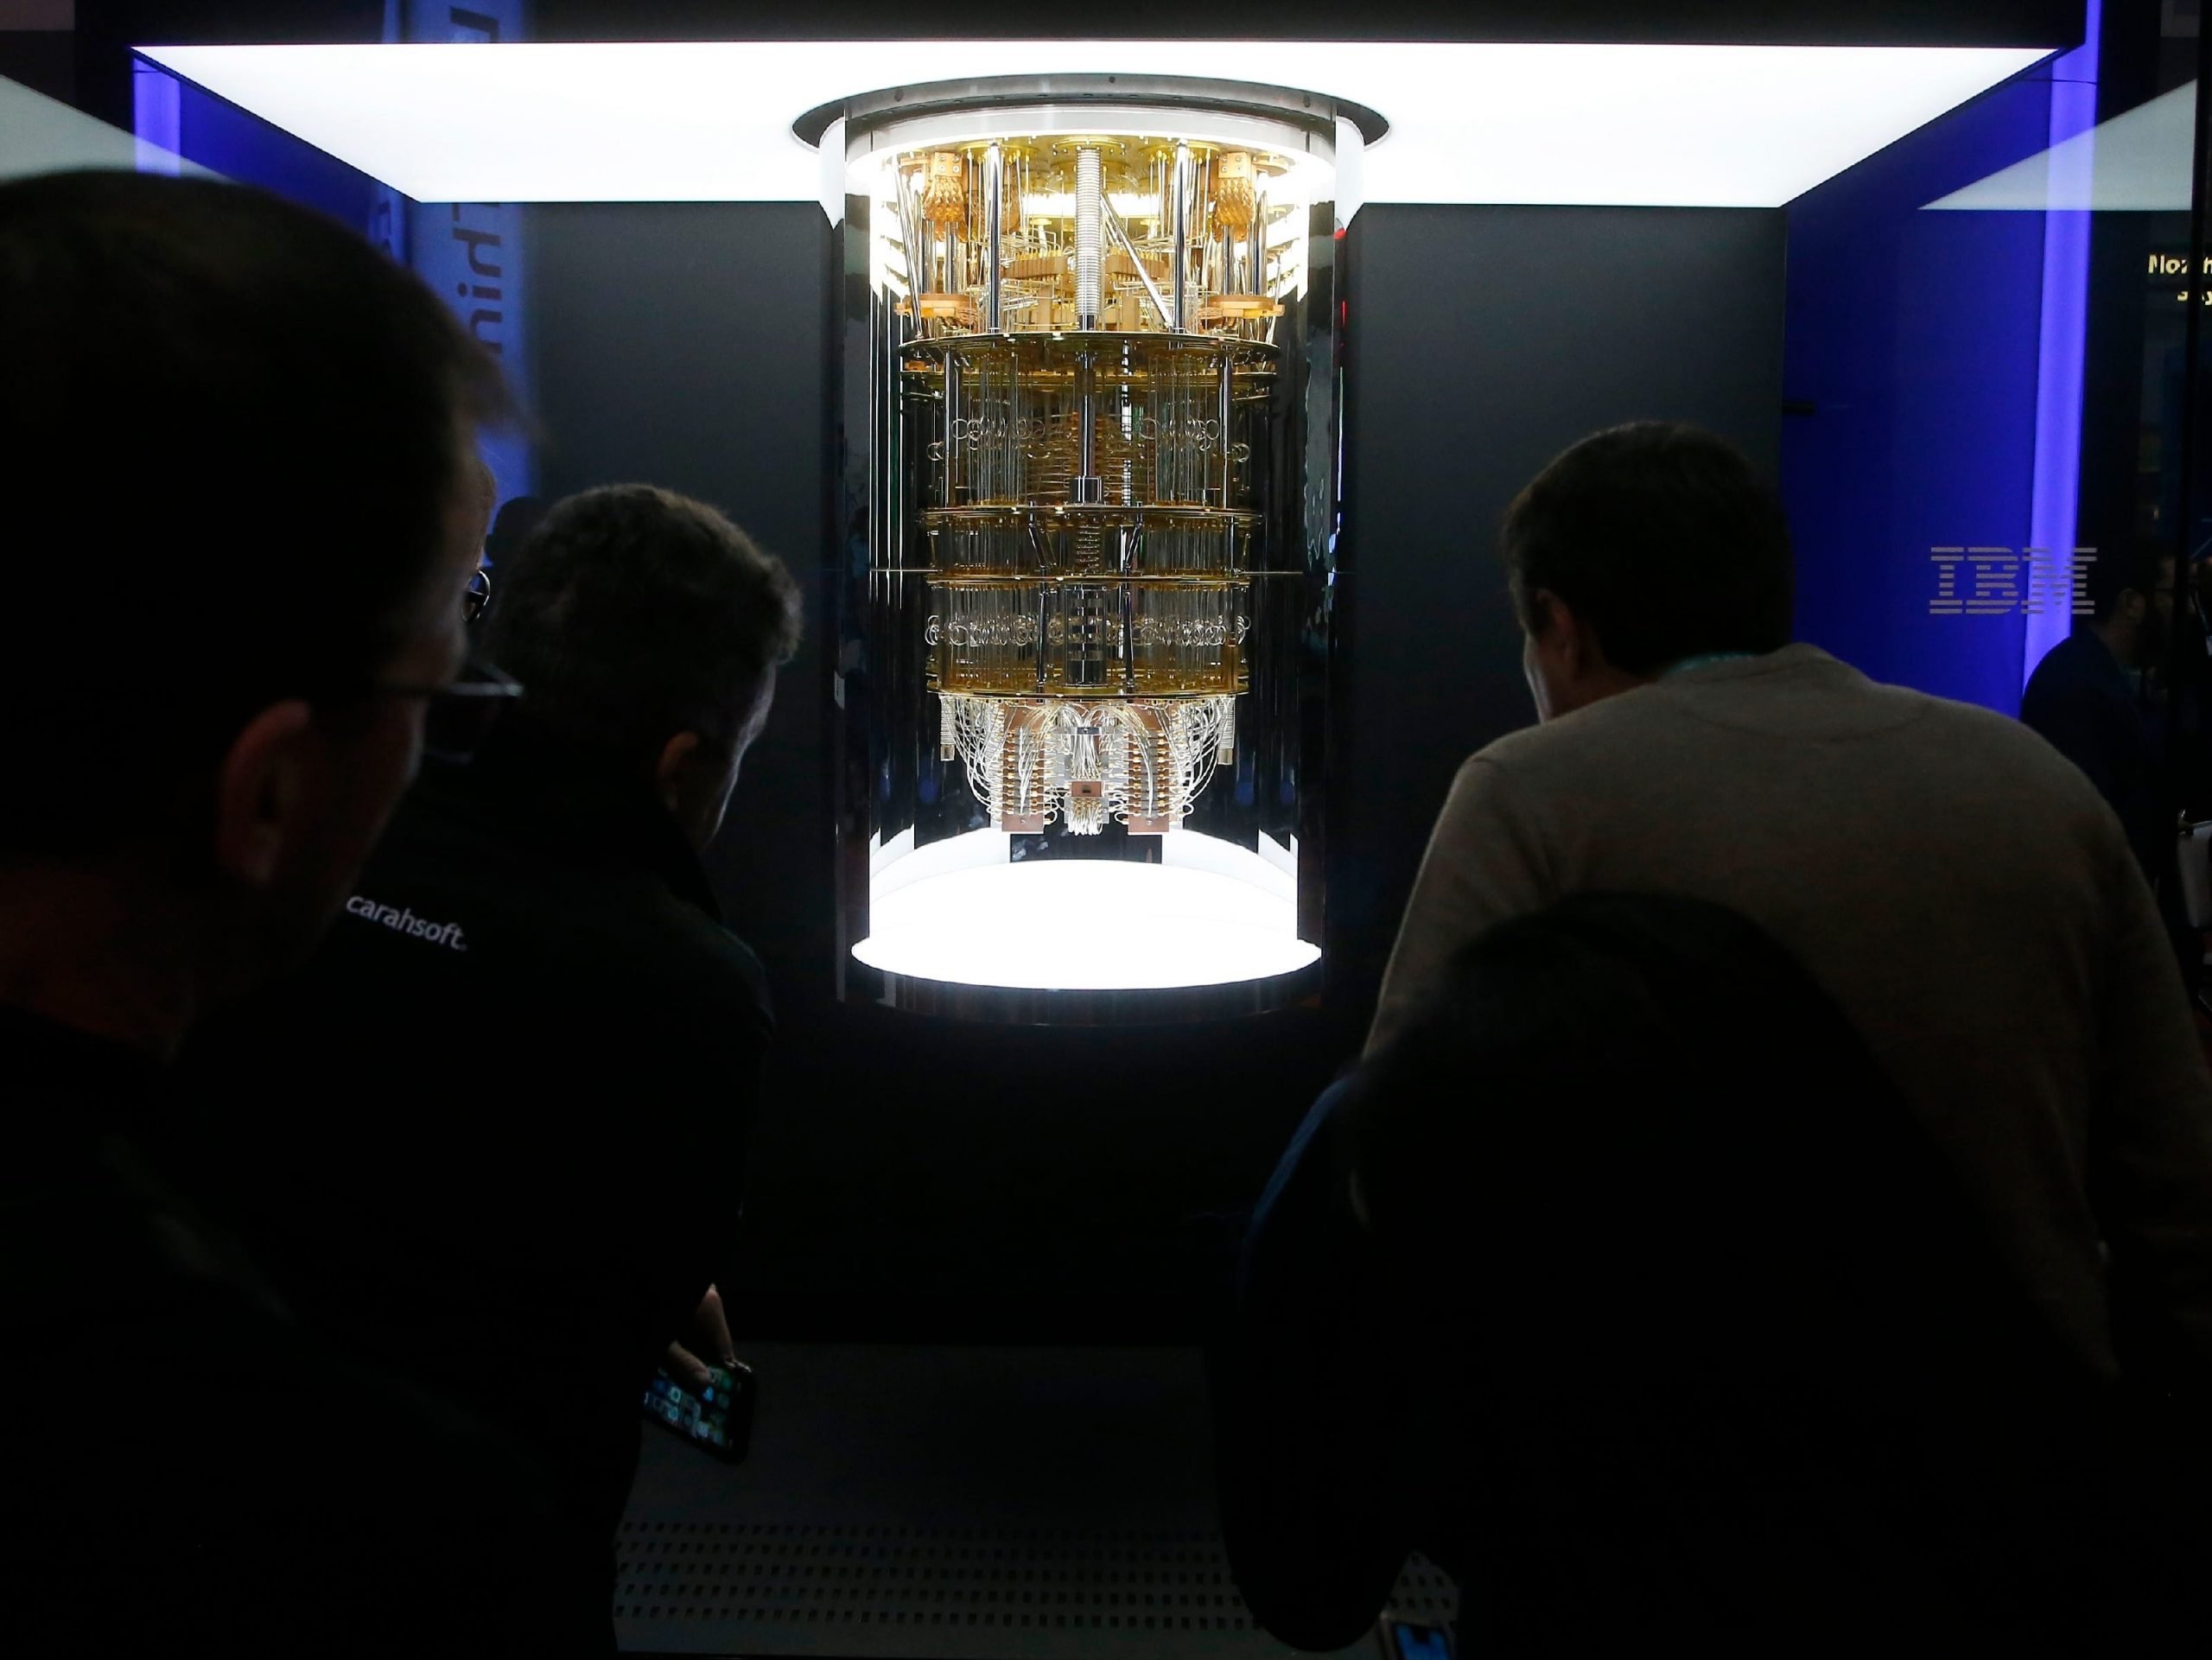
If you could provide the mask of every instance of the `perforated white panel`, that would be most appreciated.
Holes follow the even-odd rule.
[[[632,1519],[621,1530],[615,1617],[626,1651],[957,1659],[1104,1655],[1278,1657],[1292,1652],[1255,1628],[1225,1568],[1219,1537],[1211,1532],[707,1523]],[[1456,1618],[1457,1590],[1440,1570],[1415,1557],[1395,1590],[1393,1612],[1427,1624]]]

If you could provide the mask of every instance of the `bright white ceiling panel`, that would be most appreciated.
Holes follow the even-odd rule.
[[[808,108],[887,86],[1001,74],[1084,72],[1189,76],[1218,66],[1224,78],[1314,90],[1379,110],[1392,130],[1364,160],[1367,201],[1777,207],[2048,54],[2039,49],[1301,42],[912,41],[145,47],[143,55],[420,200],[807,200],[819,198],[817,160],[790,128]]]

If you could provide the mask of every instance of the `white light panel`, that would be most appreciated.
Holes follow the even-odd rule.
[[[908,41],[571,44],[141,47],[143,55],[420,200],[814,200],[820,197],[817,157],[789,130],[804,111],[855,93],[933,80],[1080,72],[1191,76],[1218,65],[1225,78],[1313,90],[1374,107],[1392,129],[1364,157],[1364,200],[1396,202],[1777,207],[2048,54],[2037,48],[1653,46],[1368,42]]]
[[[982,830],[887,862],[871,879],[869,937],[852,948],[860,961],[885,970],[940,982],[1020,989],[1081,990],[1180,988],[1258,980],[1294,972],[1318,960],[1319,948],[1297,938],[1294,885],[1258,855],[1190,830],[1173,832],[1161,865],[1088,858],[1007,862],[1007,836]],[[907,881],[899,868],[911,860],[925,872]]]

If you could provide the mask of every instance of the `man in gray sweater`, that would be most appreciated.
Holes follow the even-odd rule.
[[[1540,723],[1490,744],[1461,768],[1433,836],[1388,972],[1369,1048],[1382,1046],[1421,1010],[1458,950],[1495,924],[1583,891],[1681,894],[1730,906],[1792,952],[1851,1020],[1963,1180],[2000,1251],[2069,1351],[2094,1375],[2147,1369],[2169,1383],[2212,1387],[2212,1088],[2155,906],[2120,823],[2082,773],[2035,733],[1988,711],[1875,683],[1813,646],[1789,643],[1793,574],[1781,504],[1731,446],[1694,429],[1648,423],[1597,434],[1560,455],[1514,502],[1501,538]]]

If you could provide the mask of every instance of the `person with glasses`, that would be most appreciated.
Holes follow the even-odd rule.
[[[510,707],[489,676],[468,706],[480,716],[507,709],[465,766],[434,758],[304,973],[208,1035],[193,1059],[217,1109],[204,1141],[241,1195],[250,1239],[302,1319],[342,1331],[425,1385],[500,1415],[563,1479],[566,1523],[609,1579],[613,1541],[638,1460],[642,1397],[659,1363],[682,1383],[734,1358],[715,1293],[731,1272],[749,1119],[770,1030],[761,967],[723,923],[702,864],[799,634],[798,593],[788,572],[715,509],[656,488],[623,485],[561,501],[500,570],[481,650],[527,689]]]
[[[464,592],[463,610],[464,621],[472,626],[480,620],[488,604],[490,594],[488,568],[491,559],[488,542],[498,504],[498,488],[496,477],[480,453],[474,455],[471,474],[473,480],[472,512],[479,530],[474,539],[480,551],[477,568],[472,572]]]
[[[264,194],[213,181],[89,172],[0,185],[0,1653],[422,1655],[556,1652],[574,1575],[539,1524],[548,1487],[497,1431],[299,1327],[177,1151],[191,1087],[175,1064],[193,1030],[306,955],[341,902],[417,765],[433,705],[484,706],[455,680],[464,652],[460,600],[481,531],[466,497],[470,434],[512,413],[497,370],[427,289],[345,227]],[[435,1520],[442,1496],[469,1509],[465,1535]]]
[[[480,620],[489,605],[494,576],[507,566],[545,515],[548,504],[537,496],[515,496],[500,504],[485,540],[483,565],[471,585],[468,620],[473,624]]]

